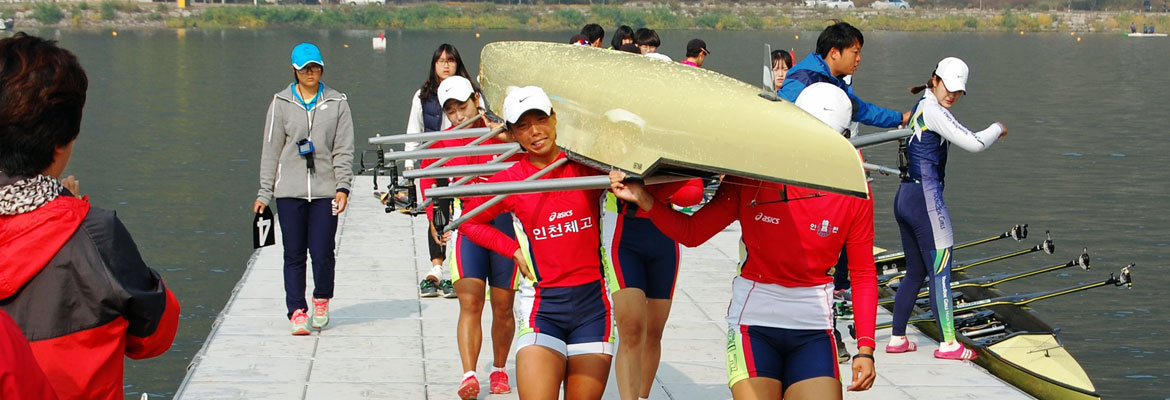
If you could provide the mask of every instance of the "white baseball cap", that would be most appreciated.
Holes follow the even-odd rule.
[[[844,91],[835,85],[825,82],[819,82],[809,86],[802,90],[795,103],[799,107],[820,120],[839,133],[850,127],[852,116],[852,102]]]
[[[531,110],[538,110],[543,112],[547,115],[551,115],[552,109],[551,101],[542,88],[535,86],[527,86],[514,89],[509,92],[504,100],[502,109],[503,115],[506,121],[511,124],[515,124],[524,113]]]
[[[966,63],[960,59],[955,57],[947,57],[940,61],[937,66],[934,73],[941,78],[947,90],[952,92],[959,91],[966,92],[966,85],[969,74],[969,69]]]
[[[438,98],[440,106],[444,105],[449,100],[453,99],[463,103],[468,100],[474,92],[473,86],[469,80],[459,75],[454,75],[443,80],[437,88]]]

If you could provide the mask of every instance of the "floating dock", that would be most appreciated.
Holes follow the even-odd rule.
[[[431,267],[425,238],[426,218],[384,213],[384,207],[368,194],[373,186],[371,176],[356,176],[348,210],[340,216],[337,238],[337,264],[331,325],[308,336],[292,336],[285,313],[280,242],[255,252],[200,351],[195,355],[175,398],[198,400],[227,399],[451,399],[462,376],[455,337],[458,303],[456,299],[418,297],[417,284]],[[725,315],[738,256],[739,225],[735,223],[698,248],[682,248],[680,270],[671,314],[664,334],[662,358],[650,399],[696,400],[731,399],[724,365],[726,334]],[[970,362],[936,360],[931,355],[934,343],[910,326],[910,336],[921,345],[917,352],[889,356],[880,349],[875,353],[878,376],[872,389],[864,392],[847,392],[844,399],[1028,399],[1032,398]],[[491,363],[490,338],[485,337],[479,363],[482,399],[515,399],[514,352],[507,362],[514,393],[503,395],[488,395],[487,378]],[[619,399],[612,369],[604,399]],[[846,386],[852,377],[849,363],[839,366]],[[887,329],[876,332],[880,348],[891,332]],[[490,307],[486,307],[483,317],[485,333],[490,325]],[[878,322],[891,319],[885,309],[879,309]],[[856,345],[846,337],[852,354]]]

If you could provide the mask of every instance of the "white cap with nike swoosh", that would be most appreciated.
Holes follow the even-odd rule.
[[[551,101],[542,88],[535,86],[528,86],[514,89],[509,92],[504,100],[502,110],[503,116],[508,123],[515,124],[525,112],[532,110],[539,110],[547,115],[551,115],[552,109]]]
[[[811,85],[802,90],[795,102],[795,105],[822,121],[836,131],[840,133],[849,128],[852,117],[852,102],[846,93],[840,88],[830,83],[824,82],[819,82]]]
[[[966,63],[961,59],[954,57],[947,57],[940,61],[937,65],[934,73],[941,78],[946,89],[951,92],[955,92],[959,91],[966,92],[966,85],[969,73],[969,69]]]
[[[440,106],[444,106],[447,100],[455,100],[461,102],[465,102],[471,97],[474,92],[474,88],[469,80],[459,75],[454,75],[443,80],[438,87],[437,92]]]

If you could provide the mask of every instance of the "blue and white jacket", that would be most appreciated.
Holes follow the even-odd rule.
[[[854,94],[850,85],[832,75],[822,56],[814,52],[807,56],[789,70],[781,89],[777,90],[777,95],[787,101],[794,102],[805,88],[819,82],[827,82],[837,86],[844,90],[852,102],[853,114],[852,120],[867,125],[884,128],[894,128],[902,123],[902,113],[868,103],[860,99]]]

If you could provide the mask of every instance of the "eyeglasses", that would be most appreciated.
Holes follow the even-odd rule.
[[[312,74],[321,73],[323,69],[320,65],[311,65],[295,71],[299,74]]]

